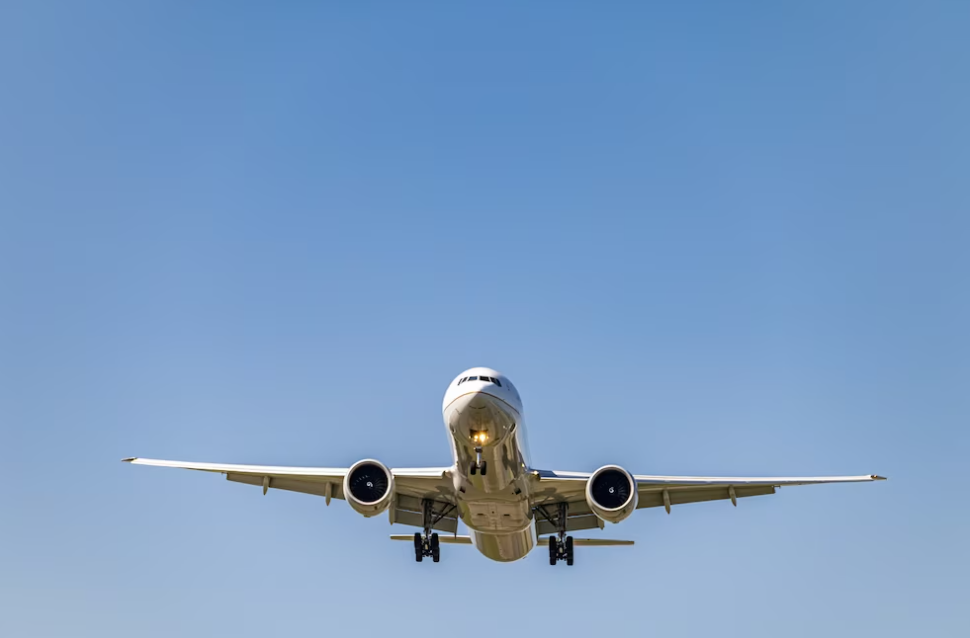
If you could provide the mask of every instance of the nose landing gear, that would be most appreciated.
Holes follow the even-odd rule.
[[[481,476],[486,476],[487,472],[487,461],[482,461],[482,447],[478,445],[475,449],[476,455],[476,461],[471,466],[469,474],[473,476],[480,471]]]

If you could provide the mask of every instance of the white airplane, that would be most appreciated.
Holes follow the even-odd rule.
[[[855,476],[756,478],[634,475],[617,465],[607,465],[591,473],[538,470],[529,465],[522,400],[511,380],[493,369],[478,367],[463,372],[449,386],[443,400],[443,417],[453,449],[453,464],[447,467],[390,469],[377,460],[364,459],[347,468],[289,467],[200,463],[134,458],[123,459],[130,463],[223,473],[231,481],[262,487],[264,495],[272,488],[324,496],[328,506],[332,498],[344,499],[358,512],[368,518],[387,512],[390,522],[424,528],[422,533],[390,536],[394,540],[413,541],[416,561],[429,556],[438,563],[441,543],[472,544],[489,559],[506,562],[523,558],[537,545],[547,545],[551,566],[562,560],[572,566],[575,546],[633,545],[632,541],[600,539],[575,539],[566,532],[604,527],[605,523],[620,523],[639,508],[663,506],[669,515],[672,505],[728,499],[736,506],[738,498],[771,494],[780,486],[885,480],[877,475]],[[459,518],[471,530],[470,536],[456,536]],[[435,530],[452,534],[439,536]]]

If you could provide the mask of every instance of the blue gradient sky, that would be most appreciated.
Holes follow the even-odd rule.
[[[0,635],[26,637],[345,635],[363,625],[389,636],[475,635],[512,627],[525,635],[591,635],[608,627],[631,636],[967,636],[970,511],[966,494],[970,403],[970,180],[970,5],[964,2],[552,3],[24,2],[0,5],[0,497]],[[494,366],[513,378],[525,401],[535,466],[588,471],[609,461],[639,473],[758,475],[883,473],[889,483],[784,489],[775,496],[643,512],[599,535],[637,540],[637,547],[582,551],[574,568],[550,568],[539,553],[511,565],[491,563],[468,548],[445,548],[442,564],[417,564],[384,518],[365,520],[342,503],[230,484],[216,476],[121,464],[122,456],[298,465],[345,465],[369,455],[398,466],[439,465],[449,460],[439,401],[452,376],[472,365]]]

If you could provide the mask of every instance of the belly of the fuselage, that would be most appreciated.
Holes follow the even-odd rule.
[[[467,482],[464,492],[458,491],[458,510],[460,518],[472,532],[476,548],[488,558],[499,561],[513,561],[523,557],[535,546],[534,518],[529,498],[526,478],[522,475],[500,492],[486,492]]]
[[[472,532],[473,541],[478,551],[488,558],[496,561],[505,562],[515,561],[524,557],[533,549],[536,543],[536,538],[534,527],[530,525],[527,529],[517,532],[503,534],[478,532]]]
[[[499,534],[523,531],[534,523],[530,504],[523,494],[517,495],[510,491],[501,500],[492,495],[480,496],[467,492],[459,496],[458,503],[460,516],[465,524],[474,531]]]

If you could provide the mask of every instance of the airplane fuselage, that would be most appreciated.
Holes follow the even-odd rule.
[[[450,384],[443,401],[443,418],[451,440],[454,460],[454,478],[459,515],[471,532],[474,544],[481,553],[494,560],[506,562],[523,558],[536,545],[536,534],[530,497],[529,464],[522,402],[515,387],[505,376],[488,368],[473,368],[462,373]]]

